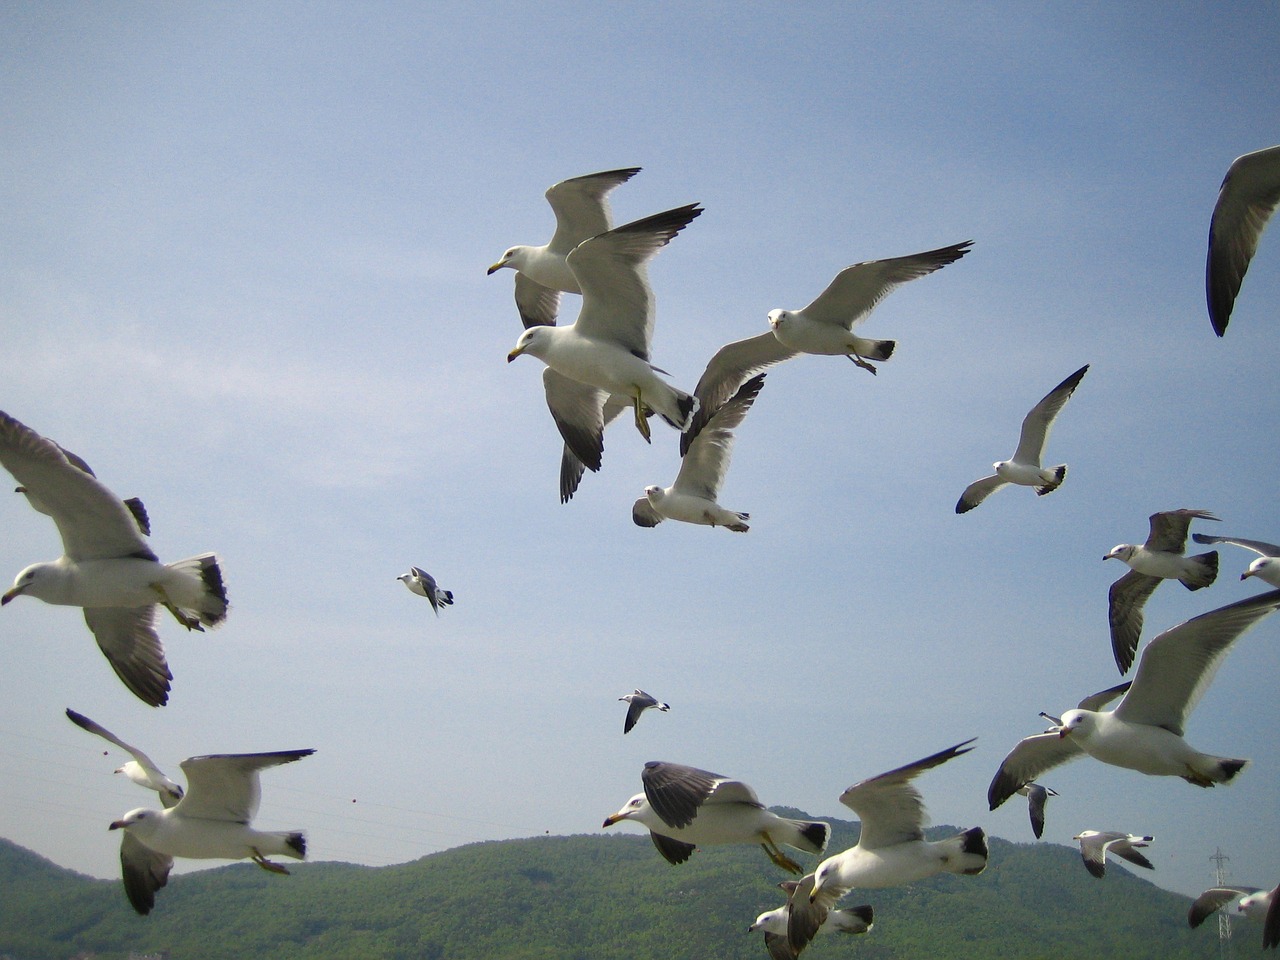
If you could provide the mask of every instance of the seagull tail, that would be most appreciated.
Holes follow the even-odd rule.
[[[892,355],[896,346],[896,341],[890,340],[869,340],[858,338],[859,356],[867,360],[882,361],[888,360]]]
[[[807,852],[819,854],[824,851],[829,838],[831,828],[828,823],[821,821],[788,820],[796,829],[796,836],[784,842]]]
[[[667,423],[683,433],[688,430],[691,425],[693,416],[700,406],[700,402],[697,397],[679,390],[675,387],[671,387],[680,419],[677,421],[667,414],[660,414]]]
[[[1218,571],[1218,551],[1211,551],[1203,554],[1192,556],[1187,559],[1195,564],[1194,572],[1178,579],[1189,590],[1196,590],[1208,586],[1215,581]]]
[[[207,626],[216,626],[226,619],[228,604],[222,572],[215,555],[208,553],[186,559],[169,565],[171,569],[186,573],[199,580],[201,587],[200,596],[189,606],[180,606],[183,613]]]
[[[306,841],[303,832],[292,832],[285,835],[284,840],[287,850],[282,851],[281,855],[289,856],[298,859],[305,859],[306,853]]]
[[[989,853],[985,831],[979,827],[974,827],[952,838],[939,842],[946,850],[945,869],[949,872],[967,875],[981,874],[986,867]]]
[[[738,519],[734,522],[731,522],[725,525],[728,530],[735,532],[748,532],[749,528],[747,521],[749,520],[749,514],[745,513],[737,513],[733,515]]]
[[[1067,471],[1067,464],[1062,464],[1051,468],[1047,471],[1050,477],[1043,486],[1036,488],[1037,495],[1043,496],[1056,490],[1062,483],[1065,478]]]
[[[454,596],[452,591],[443,590],[439,592],[437,598],[438,602],[445,605],[452,605],[454,602]]]

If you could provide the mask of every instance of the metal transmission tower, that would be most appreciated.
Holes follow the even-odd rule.
[[[1218,912],[1219,952],[1220,960],[1232,960],[1232,924],[1229,912],[1224,908]],[[1214,875],[1216,887],[1226,886],[1227,874],[1226,864],[1230,858],[1217,848],[1214,855],[1209,858],[1215,865]]]

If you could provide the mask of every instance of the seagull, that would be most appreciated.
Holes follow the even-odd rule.
[[[662,712],[669,711],[670,705],[657,699],[637,687],[633,693],[622,696],[618,700],[628,702],[629,706],[624,723],[624,735],[630,732],[646,709],[654,708]]]
[[[1177,579],[1189,590],[1196,590],[1212,584],[1218,573],[1218,553],[1214,551],[1190,557],[1183,557],[1190,522],[1196,518],[1218,521],[1216,516],[1204,510],[1181,509],[1154,513],[1149,517],[1150,533],[1144,545],[1118,544],[1103,559],[1118,558],[1132,569],[1112,584],[1109,591],[1109,619],[1113,654],[1121,674],[1126,673],[1132,664],[1139,641],[1143,620],[1143,607],[1162,579]]]
[[[221,570],[212,552],[164,565],[146,543],[138,514],[94,477],[78,457],[73,461],[60,446],[0,411],[0,462],[17,480],[35,509],[53,518],[63,541],[64,556],[54,561],[30,565],[18,574],[11,589],[0,597],[0,606],[26,594],[52,604],[83,607],[86,623],[118,676],[135,695],[153,707],[166,704],[172,678],[154,625],[156,604],[163,604],[185,628],[197,630],[220,624],[226,618],[227,602]]]
[[[577,491],[586,468],[582,460],[577,457],[569,443],[564,443],[562,453],[559,483],[560,503],[568,503]],[[601,449],[603,430],[624,411],[633,405],[628,398],[610,394],[605,400],[601,413]],[[544,384],[556,383],[558,387],[566,390],[565,397],[572,398],[595,395],[588,391],[584,391],[581,384],[558,377],[549,369],[544,372]],[[587,416],[594,416],[594,407],[585,412]],[[653,411],[646,409],[645,416],[651,416]],[[587,443],[594,442],[587,438]]]
[[[1177,776],[1201,788],[1231,781],[1249,761],[1202,754],[1183,739],[1185,723],[1235,641],[1280,606],[1279,589],[1243,600],[1192,618],[1160,634],[1143,649],[1134,678],[1126,691],[1124,683],[1086,699],[1079,708],[1065,711],[1058,726],[1020,741],[1002,762],[989,787],[988,800],[992,810],[1045,771],[1085,754],[1106,763],[1154,776]],[[1120,703],[1110,712],[1101,708],[1123,693]]]
[[[727,510],[717,503],[717,497],[730,463],[735,429],[741,424],[763,385],[765,374],[759,374],[742,385],[732,399],[721,407],[684,453],[676,480],[667,489],[657,485],[646,486],[644,495],[633,504],[633,522],[640,527],[654,527],[665,518],[714,527],[721,526],[735,532],[748,532],[749,514]]]
[[[681,431],[687,428],[697,405],[696,398],[669,385],[656,374],[665,372],[649,363],[654,317],[654,299],[644,264],[702,211],[698,204],[689,204],[618,227],[577,245],[566,259],[583,290],[583,303],[576,323],[565,327],[536,325],[526,329],[508,355],[508,363],[526,352],[546,362],[544,385],[548,406],[565,442],[588,469],[599,471],[603,447],[604,405],[609,393],[627,398],[634,407],[636,427],[647,442],[651,439],[645,409],[651,409]]]
[[[977,876],[986,868],[988,850],[985,832],[977,826],[949,839],[933,842],[924,839],[925,810],[922,797],[912,781],[920,774],[972,750],[972,738],[910,764],[860,782],[846,789],[838,799],[860,817],[861,831],[857,845],[822,861],[814,872],[813,887],[807,898],[792,897],[787,935],[791,947],[798,953],[812,938],[821,924],[823,911],[829,911],[839,899],[853,889],[888,887],[909,883],[943,872]]]
[[[1233,901],[1237,901],[1235,912],[1260,921],[1265,919],[1270,902],[1270,892],[1254,887],[1228,886],[1220,886],[1205,890],[1195,900],[1188,911],[1188,924],[1193,929],[1200,927],[1209,916]],[[1262,894],[1260,898],[1253,895]]]
[[[131,755],[134,759],[113,771],[125,775],[128,779],[142,787],[156,791],[165,809],[175,806],[183,798],[183,788],[165,775],[145,753],[122,740],[89,718],[68,708],[65,714],[73,723],[115,745]]]
[[[450,605],[454,603],[453,592],[439,588],[435,580],[432,576],[416,566],[411,566],[410,572],[395,578],[401,582],[413,593],[427,598],[437,617],[439,616],[439,607],[443,605]]]
[[[1045,821],[1045,809],[1048,797],[1059,795],[1056,791],[1034,782],[1029,782],[1019,787],[1016,792],[1028,799],[1029,815],[1034,835],[1038,839],[1042,837]]]
[[[997,489],[1010,483],[1035,487],[1039,497],[1052,492],[1063,482],[1067,468],[1066,464],[1042,468],[1041,462],[1045,445],[1055,419],[1090,367],[1086,364],[1059,384],[1037,403],[1023,420],[1018,446],[1011,459],[993,463],[994,474],[975,481],[965,489],[955,507],[955,513],[961,514],[971,510]]]
[[[537,325],[555,325],[561,292],[581,293],[579,282],[566,262],[567,255],[580,243],[610,230],[613,225],[607,197],[614,189],[634,176],[642,168],[632,167],[584,175],[564,180],[549,187],[544,194],[556,217],[556,227],[552,239],[543,246],[516,245],[510,248],[486,271],[490,275],[503,268],[515,269],[515,301],[525,328]]]
[[[1106,869],[1106,858],[1108,853],[1126,860],[1136,865],[1149,869],[1154,869],[1153,864],[1135,848],[1148,846],[1154,837],[1110,832],[1101,832],[1094,830],[1085,830],[1072,838],[1080,843],[1082,859],[1086,868],[1096,878],[1104,877]]]
[[[1262,233],[1280,201],[1280,144],[1246,154],[1233,161],[1221,185],[1210,225],[1206,269],[1206,293],[1210,319],[1215,332],[1220,338],[1224,335],[1239,290]]]
[[[765,808],[750,785],[703,770],[675,763],[648,761],[641,774],[644,791],[630,798],[618,812],[604,819],[603,827],[628,819],[649,828],[652,841],[664,858],[674,865],[685,862],[697,846],[758,842],[775,864],[791,872],[802,875],[802,869],[779,849],[782,844],[819,855],[825,848],[831,828],[826,822],[781,818]]]
[[[760,914],[748,929],[748,933],[763,931],[766,948],[772,960],[796,960],[799,951],[792,949],[787,936],[789,916],[792,902],[799,898],[806,901],[813,886],[813,874],[808,874],[800,880],[784,880],[778,885],[788,893],[788,902],[781,907]],[[827,911],[816,933],[829,931],[855,935],[868,932],[873,925],[874,914],[871,905],[864,905],[851,908]]]
[[[1250,577],[1255,577],[1275,587],[1280,587],[1280,545],[1259,541],[1239,538],[1198,534],[1191,535],[1194,542],[1202,544],[1211,544],[1228,543],[1242,547],[1260,554],[1259,558],[1253,561],[1240,577],[1242,581]]]
[[[189,784],[186,794],[176,805],[160,811],[143,808],[134,809],[110,824],[109,830],[122,829],[121,859],[125,892],[136,912],[146,915],[154,907],[156,891],[165,886],[175,857],[198,859],[249,859],[270,872],[288,874],[288,869],[265,858],[270,854],[305,859],[305,837],[300,831],[264,832],[250,827],[260,802],[259,770],[301,759],[315,752],[311,749],[265,753],[212,755],[189,758],[180,764]]]
[[[141,500],[137,498],[129,498],[122,501],[134,517],[140,531],[145,537],[151,534],[149,518]],[[33,509],[48,516],[55,516],[50,508],[26,487],[21,485],[15,488],[15,492],[25,495]],[[92,477],[97,476],[84,460],[77,455],[55,443],[58,448],[70,464]]]
[[[877,369],[866,360],[887,361],[896,346],[895,341],[869,340],[851,335],[852,326],[866,318],[884,297],[904,283],[925,276],[963,257],[970,250],[972,240],[933,250],[894,258],[861,262],[843,269],[814,301],[799,311],[776,309],[768,313],[770,331],[725,345],[711,358],[695,390],[701,408],[682,441],[682,453],[723,404],[733,396],[747,379],[775,364],[803,354],[846,356],[856,365],[875,374]]]

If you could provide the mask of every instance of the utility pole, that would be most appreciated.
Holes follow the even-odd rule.
[[[1218,911],[1219,953],[1220,960],[1232,960],[1232,927],[1230,913],[1224,909]],[[1227,874],[1226,864],[1230,858],[1222,852],[1220,846],[1209,859],[1215,863],[1214,877],[1216,886],[1221,887],[1226,886]]]

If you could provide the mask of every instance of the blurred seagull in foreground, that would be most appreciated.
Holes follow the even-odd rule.
[[[434,578],[419,567],[412,566],[409,573],[403,574],[395,579],[404,583],[409,590],[415,594],[427,598],[433,610],[438,618],[440,605],[453,605],[454,601],[453,592],[439,588]]]
[[[865,339],[852,335],[852,326],[866,318],[883,298],[903,283],[925,276],[963,257],[970,250],[972,240],[933,250],[894,258],[857,263],[842,270],[816,299],[801,310],[774,309],[768,313],[770,331],[725,345],[711,358],[695,390],[701,406],[682,442],[682,454],[724,403],[736,394],[747,379],[771,366],[801,354],[847,356],[854,364],[875,374],[877,369],[866,360],[885,361],[892,355],[895,341]]]
[[[1262,233],[1280,201],[1280,144],[1246,154],[1233,161],[1221,185],[1211,220],[1206,263],[1206,293],[1210,318],[1215,334],[1223,337],[1245,274],[1254,255]]]
[[[562,292],[581,293],[579,283],[566,261],[567,256],[579,243],[610,230],[613,225],[607,197],[614,189],[634,176],[642,168],[635,167],[600,172],[566,179],[546,189],[545,196],[556,217],[556,227],[551,240],[543,246],[516,245],[510,248],[486,271],[490,275],[503,268],[515,269],[515,301],[525,327],[555,324]]]
[[[1105,876],[1107,855],[1111,854],[1139,866],[1149,869],[1154,869],[1153,864],[1135,848],[1148,846],[1154,837],[1110,832],[1101,832],[1094,830],[1085,830],[1072,838],[1079,842],[1084,865],[1094,877],[1101,878]]]
[[[156,791],[164,808],[171,808],[184,797],[182,787],[165,775],[144,752],[120,739],[108,730],[82,714],[68,708],[65,714],[71,721],[83,729],[104,739],[130,754],[134,758],[112,772],[124,774],[131,781],[145,788]]]
[[[1126,692],[1124,683],[1083,701],[1082,706],[1065,712],[1056,728],[1023,739],[1003,760],[989,787],[988,798],[992,811],[1024,785],[1055,766],[1087,754],[1103,762],[1153,776],[1177,776],[1201,788],[1231,781],[1249,761],[1199,753],[1183,737],[1186,722],[1235,640],[1280,607],[1280,589],[1246,599],[1192,618],[1155,637],[1143,650],[1134,678]],[[1113,711],[1101,708],[1123,692],[1123,698]]]
[[[641,777],[644,791],[632,797],[618,812],[604,819],[604,828],[627,819],[649,828],[653,843],[668,862],[678,864],[685,862],[697,846],[745,843],[759,843],[775,864],[798,875],[804,871],[780,850],[782,844],[815,854],[823,852],[831,829],[826,822],[785,819],[767,810],[749,785],[701,769],[674,763],[651,761],[645,764]]]
[[[227,602],[220,566],[211,552],[165,566],[145,542],[145,512],[129,506],[95,478],[84,462],[5,413],[0,412],[0,463],[17,479],[33,508],[53,518],[63,541],[64,556],[56,561],[32,564],[19,573],[11,589],[0,597],[0,606],[26,594],[52,604],[83,607],[86,623],[118,676],[135,695],[153,707],[167,702],[171,676],[154,623],[156,605],[163,604],[183,626],[192,631],[219,624],[226,618]]]
[[[1103,559],[1120,558],[1131,570],[1114,582],[1109,590],[1109,620],[1113,652],[1117,666],[1123,675],[1131,667],[1140,638],[1145,603],[1163,579],[1177,579],[1189,590],[1197,590],[1214,583],[1218,569],[1218,553],[1214,551],[1189,557],[1183,557],[1190,522],[1196,518],[1218,521],[1216,516],[1204,510],[1181,509],[1154,513],[1149,518],[1149,535],[1144,545],[1118,544]]]
[[[258,809],[260,798],[259,770],[294,761],[314,753],[311,749],[267,753],[212,755],[189,758],[180,764],[189,784],[185,795],[176,805],[161,811],[137,808],[110,824],[110,830],[122,830],[121,859],[125,891],[136,912],[147,915],[154,906],[156,891],[165,886],[175,857],[198,859],[249,859],[269,872],[288,874],[286,867],[266,859],[269,854],[305,859],[305,837],[300,831],[263,832],[249,826]]]
[[[748,928],[748,932],[763,931],[766,948],[772,960],[796,960],[799,952],[791,947],[787,935],[791,904],[798,899],[802,902],[807,902],[813,883],[813,874],[808,874],[800,880],[784,880],[778,884],[788,895],[788,902],[780,907],[760,914]],[[825,914],[816,933],[830,931],[854,935],[866,933],[872,928],[874,920],[873,908],[869,904],[855,907],[821,912]]]
[[[644,495],[633,504],[633,522],[640,527],[654,527],[666,518],[695,524],[724,527],[735,532],[748,532],[749,514],[727,510],[718,504],[717,498],[729,466],[734,440],[734,430],[740,426],[759,393],[766,375],[761,373],[744,384],[729,402],[724,404],[684,453],[677,477],[672,485],[666,488],[656,485],[646,486]]]
[[[1259,541],[1232,537],[1203,535],[1198,533],[1191,536],[1196,543],[1208,545],[1226,543],[1242,547],[1260,555],[1240,576],[1241,581],[1254,576],[1274,587],[1280,587],[1280,545]]]
[[[1030,782],[1019,787],[1016,792],[1028,799],[1029,816],[1034,835],[1038,839],[1042,837],[1045,823],[1045,810],[1049,796],[1059,796],[1056,791],[1034,782]]]
[[[1188,924],[1193,929],[1199,927],[1211,915],[1233,901],[1238,901],[1233,912],[1261,922],[1265,919],[1271,900],[1270,891],[1264,891],[1255,887],[1231,886],[1220,886],[1205,890],[1195,900],[1188,911]]]
[[[1064,480],[1067,469],[1066,463],[1051,467],[1041,467],[1044,450],[1053,422],[1090,367],[1086,364],[1059,384],[1037,403],[1023,420],[1018,445],[1011,459],[993,463],[994,474],[975,481],[965,489],[955,507],[955,512],[960,515],[973,509],[995,491],[1010,483],[1036,488],[1037,495],[1042,496],[1056,490]]]
[[[622,696],[618,700],[628,702],[629,706],[624,723],[624,734],[629,733],[638,721],[641,715],[646,709],[653,708],[661,712],[669,711],[670,705],[658,700],[637,687],[633,693]]]

